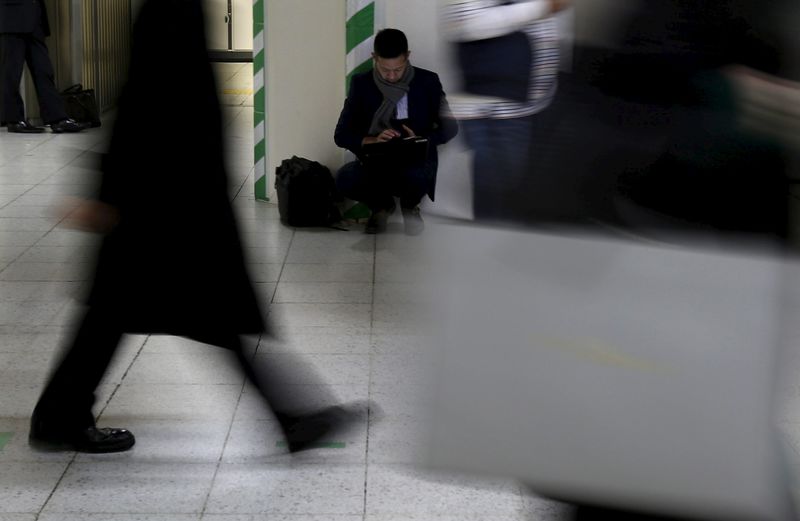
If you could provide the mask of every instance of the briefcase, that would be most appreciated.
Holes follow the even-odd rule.
[[[61,92],[61,96],[64,102],[66,112],[69,117],[80,123],[87,123],[92,127],[99,127],[101,123],[94,89],[84,89],[81,84],[75,84]]]

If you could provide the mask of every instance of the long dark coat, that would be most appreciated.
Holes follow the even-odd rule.
[[[39,1],[41,10],[37,9],[35,0],[0,0],[0,33],[33,34],[37,27],[40,24],[45,37],[50,35],[50,29],[46,7],[44,0]],[[41,17],[37,21],[37,14]]]
[[[207,56],[201,0],[149,0],[143,5],[133,30],[132,53],[128,82],[119,101],[118,116],[103,170],[100,200],[119,209],[120,223],[103,240],[89,304],[112,309],[126,332],[163,333],[187,336],[212,343],[231,334],[261,332],[265,325],[245,267],[239,235],[229,200],[224,160],[221,115],[212,69]]]

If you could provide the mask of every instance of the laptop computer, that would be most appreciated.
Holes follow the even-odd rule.
[[[362,149],[365,161],[369,164],[382,165],[400,165],[407,166],[424,165],[428,155],[428,150],[429,142],[427,138],[415,136],[410,137],[396,138],[385,142],[373,143],[364,145]]]

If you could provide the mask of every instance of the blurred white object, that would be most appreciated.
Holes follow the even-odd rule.
[[[785,302],[787,262],[769,250],[711,251],[590,238],[576,238],[457,226],[430,227],[425,233],[438,252],[438,268],[431,271],[430,285],[439,296],[439,364],[435,369],[436,394],[432,402],[427,464],[436,468],[490,473],[518,478],[540,493],[562,499],[667,514],[730,520],[786,520],[794,518],[782,449],[773,420],[778,369],[782,354],[782,310]]]
[[[774,139],[787,146],[800,149],[800,83],[795,82],[769,75],[744,66],[737,66],[727,69],[728,77],[734,86],[738,104],[740,124],[747,130]]]

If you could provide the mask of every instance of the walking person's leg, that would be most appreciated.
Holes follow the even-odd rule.
[[[506,222],[517,225],[528,224],[527,216],[539,195],[535,192],[529,181],[534,177],[530,154],[534,115],[526,117],[492,120],[490,128],[491,146],[494,151],[495,171],[495,183],[501,216]]]
[[[96,305],[88,309],[79,326],[70,347],[64,354],[35,407],[31,420],[30,441],[34,447],[46,450],[75,450],[83,452],[115,452],[129,449],[135,442],[133,435],[125,429],[97,429],[92,409],[95,401],[95,391],[107,370],[123,334],[113,317]]]
[[[462,125],[465,140],[472,153],[472,203],[474,219],[482,222],[498,220],[501,214],[502,194],[499,177],[496,172],[497,162],[492,145],[490,121],[485,119],[476,119],[474,120],[463,120]]]
[[[532,117],[501,120],[467,120],[463,122],[466,140],[473,153],[473,209],[476,220],[488,222],[519,223],[524,222],[524,216],[527,212],[526,207],[533,196],[526,188],[527,178],[532,174],[529,153],[532,124]]]
[[[281,355],[282,364],[257,364],[253,355],[247,353],[238,334],[222,335],[212,343],[233,351],[240,366],[248,379],[256,388],[280,424],[291,453],[314,448],[316,442],[328,435],[341,434],[365,420],[370,408],[372,413],[378,413],[377,405],[359,402],[341,405],[336,405],[336,397],[327,388],[322,379],[317,377],[313,370],[298,357],[285,353]],[[290,381],[298,380],[301,373],[303,384],[291,384]]]

